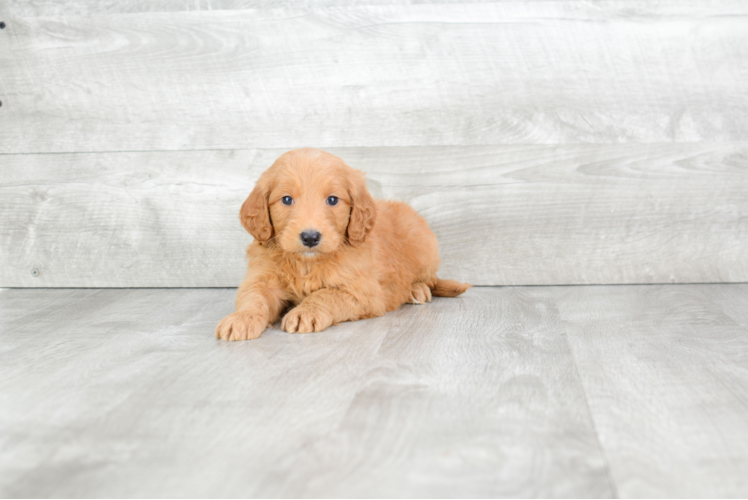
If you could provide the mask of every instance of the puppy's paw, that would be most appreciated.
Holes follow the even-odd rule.
[[[223,340],[235,341],[238,340],[249,340],[258,338],[267,326],[268,320],[260,315],[246,312],[235,312],[222,320],[218,325],[215,332],[216,338]]]
[[[323,330],[332,324],[332,318],[328,313],[309,307],[299,305],[288,312],[284,317],[282,321],[282,329],[290,333],[305,333],[318,332]]]
[[[432,297],[431,291],[429,287],[424,283],[413,283],[411,289],[411,296],[408,303],[417,304],[422,304],[431,301]]]

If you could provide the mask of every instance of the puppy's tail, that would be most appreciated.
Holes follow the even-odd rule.
[[[443,297],[456,297],[463,293],[468,289],[472,287],[472,285],[463,283],[453,280],[445,280],[437,278],[435,286],[431,289],[432,295]]]

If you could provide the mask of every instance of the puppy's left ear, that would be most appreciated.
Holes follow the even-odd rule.
[[[273,235],[274,229],[272,225],[269,213],[268,201],[269,193],[269,183],[262,175],[257,182],[253,190],[243,204],[240,210],[240,220],[245,229],[258,241],[261,243],[268,241]]]
[[[376,218],[376,205],[375,201],[367,189],[365,180],[363,174],[359,171],[355,171],[351,179],[352,184],[349,188],[349,193],[351,200],[351,211],[348,228],[348,240],[352,246],[357,246],[361,244],[365,241],[366,237],[374,226]]]

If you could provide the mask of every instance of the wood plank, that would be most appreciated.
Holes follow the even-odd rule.
[[[152,384],[171,362],[182,357],[199,343],[211,340],[213,317],[230,310],[232,290],[88,290],[89,299],[72,307],[60,302],[66,295],[80,294],[74,290],[5,290],[1,296],[3,301],[14,297],[26,300],[28,316],[25,322],[8,322],[0,318],[0,335],[3,345],[15,348],[0,354],[0,443],[0,494],[4,497],[24,496],[19,487],[29,480],[28,491],[54,491],[64,480],[73,483],[86,480],[92,470],[106,469],[127,457],[137,456],[137,451],[127,445],[127,432],[103,449],[93,445],[106,433],[107,423],[137,393]],[[45,314],[38,314],[38,303],[58,303]],[[204,338],[192,338],[181,333],[191,328],[204,334]]]
[[[261,9],[294,8],[320,9],[361,6],[385,6],[401,4],[469,4],[474,2],[462,2],[458,0],[438,0],[398,2],[397,0],[305,0],[301,3],[297,0],[133,0],[126,2],[114,0],[25,0],[12,6],[13,13],[22,17],[45,17],[52,16],[127,13],[166,12]],[[614,17],[636,13],[640,16],[662,17],[667,16],[681,16],[703,7],[703,3],[698,0],[664,0],[654,3],[641,0],[631,0],[625,3],[618,0],[595,0],[600,16],[610,15]],[[718,0],[712,2],[708,11],[710,15],[719,16],[742,7],[742,0]],[[517,0],[485,0],[479,3],[517,3]],[[567,6],[571,3],[567,0],[544,0]],[[538,0],[523,3],[539,4]],[[0,13],[3,7],[11,9],[0,4]],[[540,6],[545,10],[551,6]]]
[[[0,315],[3,319],[1,324],[4,331],[0,338],[0,355],[18,348],[27,341],[22,337],[15,337],[7,334],[21,329],[30,322],[37,324],[44,323],[40,328],[47,332],[55,330],[58,324],[64,319],[69,320],[75,316],[75,312],[83,303],[89,311],[94,307],[94,298],[97,294],[97,290],[85,289],[64,289],[60,290],[40,289],[31,289],[13,290],[0,288]]]
[[[441,241],[442,276],[482,285],[692,282],[748,282],[748,162],[748,145],[738,144],[701,144],[366,148],[330,149],[368,174],[370,188],[376,196],[407,201],[423,214]],[[258,176],[283,150],[256,150],[37,155],[6,155],[0,189],[0,257],[0,286],[22,287],[238,286],[244,272],[243,249],[252,239],[238,224],[237,211]]]
[[[213,325],[230,309],[234,290],[103,290],[95,292],[98,304],[87,311],[83,304],[71,321],[60,321],[53,335],[33,316],[33,302],[29,302],[29,323],[8,329],[0,316],[0,335],[20,349],[0,361],[0,494],[5,497],[180,497],[535,496],[610,497],[606,465],[598,446],[557,311],[546,289],[476,289],[457,299],[438,299],[426,306],[406,306],[385,317],[339,325],[319,334],[291,335],[272,328],[255,342],[221,343],[212,338]],[[58,296],[63,290],[6,290],[1,297]]]
[[[677,3],[644,1],[591,3],[578,0],[425,5],[389,5],[178,12],[107,13],[107,8],[82,15],[53,12],[46,17],[22,17],[28,10],[7,7],[6,28],[0,32],[1,106],[0,152],[11,153],[209,149],[370,146],[735,141],[748,137],[748,97],[744,83],[748,78],[748,6],[743,2]]]
[[[265,497],[406,497],[410,498],[585,497],[609,497],[613,494],[604,459],[597,442],[555,305],[546,289],[474,289],[459,299],[438,299],[427,307],[404,307],[386,318],[389,331],[365,377],[365,383],[352,401],[344,419],[332,433],[289,456],[279,465],[278,476],[288,479],[259,492]]]
[[[748,328],[736,322],[720,307],[723,295],[714,293],[715,289],[746,302],[748,287],[744,285],[698,286],[675,286],[605,287],[557,288],[560,312],[588,399],[594,422],[620,497],[745,497],[748,492]]]
[[[4,156],[7,176],[2,179],[0,234],[0,256],[14,277],[1,280],[4,286],[80,286],[87,287],[170,286],[238,286],[244,272],[244,248],[252,239],[238,224],[238,210],[260,172],[270,165],[271,158],[253,159],[259,152],[210,152],[44,155]]]
[[[726,314],[734,321],[743,326],[748,326],[748,294],[745,285],[726,286],[714,285],[703,287],[705,295]]]

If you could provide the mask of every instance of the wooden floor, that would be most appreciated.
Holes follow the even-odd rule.
[[[436,299],[430,305],[404,307],[381,318],[339,325],[319,334],[291,335],[274,328],[255,341],[228,344],[213,339],[213,326],[232,309],[234,289],[0,289],[0,497],[294,497],[743,497],[748,496],[748,285],[649,285],[613,286],[476,288],[457,299]]]

